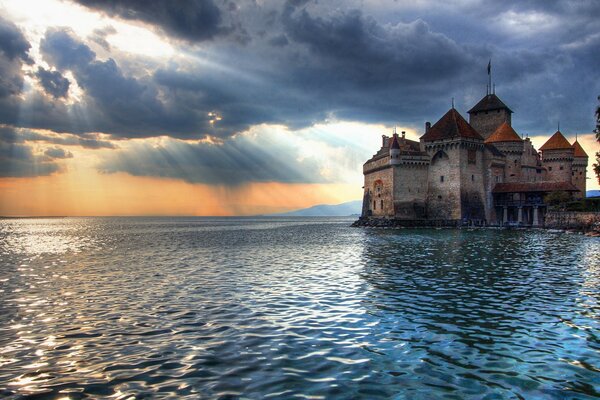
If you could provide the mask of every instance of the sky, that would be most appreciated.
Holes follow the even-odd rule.
[[[153,0],[1,0],[0,5],[0,215],[248,215],[280,212],[320,204],[334,204],[362,198],[362,164],[380,148],[381,135],[403,130],[414,140],[423,134],[425,121],[436,122],[454,103],[463,116],[485,94],[489,59],[497,94],[513,111],[513,126],[520,135],[530,137],[537,148],[559,127],[572,143],[576,135],[590,157],[599,149],[594,139],[594,112],[600,92],[600,34],[598,1],[494,0],[333,0],[329,1],[287,0]],[[588,189],[600,188],[592,173],[590,159]]]

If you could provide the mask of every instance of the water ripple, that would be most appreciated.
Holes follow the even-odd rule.
[[[79,398],[113,397],[240,398],[492,399],[497,398],[586,399],[600,396],[600,240],[593,238],[536,231],[452,230],[365,230],[348,228],[349,219],[74,218],[0,220],[0,397]]]

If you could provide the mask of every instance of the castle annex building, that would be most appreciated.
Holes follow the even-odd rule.
[[[524,139],[510,126],[513,112],[493,93],[489,93],[469,111],[469,123],[453,107],[432,126],[428,121],[419,142],[406,139],[403,131],[401,135],[383,136],[381,149],[364,164],[364,195],[362,217],[389,218],[399,221],[436,221],[442,224],[504,224],[511,223],[534,226],[542,225],[547,206],[545,196],[553,192],[566,192],[575,198],[585,197],[588,156],[577,141],[572,144],[557,130],[537,152],[528,137]]]

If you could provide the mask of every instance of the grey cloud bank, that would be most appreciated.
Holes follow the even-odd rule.
[[[49,28],[39,46],[50,69],[40,66],[35,68],[41,91],[23,99],[23,66],[32,62],[28,52],[31,47],[18,26],[5,18],[0,20],[0,123],[15,127],[41,128],[81,137],[94,147],[90,133],[104,132],[116,139],[168,136],[180,139],[197,139],[211,136],[230,141],[232,136],[259,124],[282,124],[296,130],[329,119],[411,126],[420,129],[424,121],[437,119],[450,107],[450,98],[455,96],[458,109],[464,111],[485,93],[486,75],[485,68],[491,56],[498,93],[516,113],[515,126],[519,133],[547,134],[555,129],[558,119],[566,132],[591,132],[595,100],[600,91],[600,29],[595,18],[600,14],[598,1],[482,1],[451,5],[434,0],[416,4],[306,1],[222,2],[195,0],[176,2],[111,1],[77,0],[84,7],[109,16],[144,25],[166,36],[175,48],[191,56],[187,62],[145,62],[146,68],[136,68],[136,55],[112,52],[108,41],[115,31],[111,26],[97,30],[88,38],[81,38],[66,27]],[[192,144],[177,151],[199,158],[198,173],[182,172],[166,155],[140,161],[136,166],[124,162],[122,154],[103,170],[140,174],[140,166],[158,176],[176,177],[193,182],[263,180],[267,177],[256,170],[236,180],[207,171],[204,163],[214,159],[221,150],[214,146],[201,149]],[[254,162],[261,171],[262,147],[246,145],[247,158],[232,157],[231,166]],[[301,178],[293,169],[279,168],[281,174],[268,174],[269,178],[293,183]],[[69,88],[75,83],[84,92],[80,102],[69,103]],[[17,120],[18,110],[26,105],[31,111],[28,120]],[[96,42],[110,55],[101,59],[92,49]],[[209,112],[217,112],[224,119],[211,124]],[[66,75],[76,78],[71,83]]]

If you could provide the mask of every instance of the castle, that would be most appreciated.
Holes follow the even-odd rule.
[[[588,157],[577,140],[571,145],[559,130],[537,152],[529,138],[521,138],[511,126],[512,110],[502,102],[494,92],[489,91],[470,111],[468,123],[453,107],[433,125],[426,123],[424,133],[418,142],[406,138],[405,133],[383,136],[381,149],[363,165],[364,191],[362,220],[389,219],[401,224],[412,225],[442,224],[447,225],[498,225],[515,224],[527,226],[543,226],[547,195],[553,192],[567,193],[574,198],[585,197]]]

